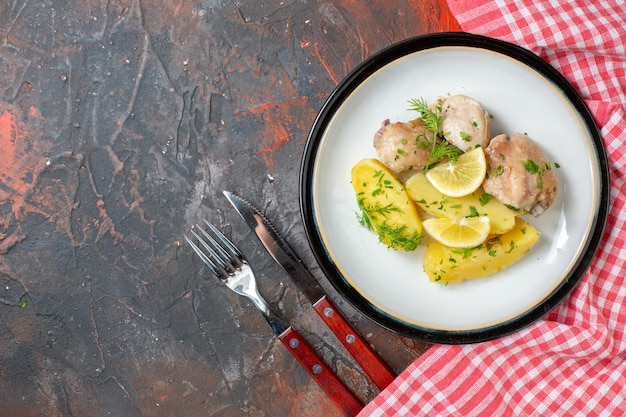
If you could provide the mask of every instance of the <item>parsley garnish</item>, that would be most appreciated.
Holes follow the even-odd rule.
[[[458,249],[453,249],[452,252],[456,254],[462,255],[462,259],[466,259],[470,258],[472,253],[472,249],[468,248],[460,248]]]
[[[516,250],[517,245],[516,245],[515,241],[511,240],[509,244],[509,249],[505,252],[507,253],[511,253],[515,248]]]
[[[497,165],[490,171],[491,175],[495,176],[499,176],[503,174],[504,170],[504,169],[503,165]]]
[[[538,176],[538,181],[537,188],[542,190],[543,186],[543,176],[544,168],[537,165],[534,161],[530,160],[526,160],[528,161],[522,161],[522,163],[527,171],[531,174],[537,174]]]
[[[475,206],[471,206],[469,207],[470,211],[470,214],[465,217],[479,217],[480,215],[477,210]]]
[[[537,165],[533,160],[527,160],[522,162],[528,172],[532,174],[536,174],[542,170],[542,168]]]
[[[479,204],[480,202],[481,206],[485,206],[490,200],[492,196],[491,195],[487,193],[483,193],[479,198]]]

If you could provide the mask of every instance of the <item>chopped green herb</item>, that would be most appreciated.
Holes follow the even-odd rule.
[[[468,248],[460,248],[456,249],[453,249],[452,252],[456,254],[462,255],[462,257],[463,259],[467,259],[471,257],[472,251],[472,249]]]
[[[489,173],[494,176],[499,176],[503,174],[504,170],[504,169],[503,165],[498,165]]]
[[[480,215],[477,210],[475,206],[471,206],[469,207],[470,211],[470,214],[465,217],[479,217]]]
[[[515,241],[511,240],[509,245],[509,249],[505,252],[507,253],[510,253],[517,247]]]
[[[459,134],[462,140],[465,141],[470,141],[470,135],[463,131],[462,130]]]
[[[479,198],[479,204],[480,202],[481,206],[485,206],[490,200],[492,197],[491,195],[487,193],[483,193]]]
[[[536,164],[535,162],[531,160],[526,160],[528,161],[522,161],[522,163],[527,171],[532,175],[536,174],[538,175],[538,179],[537,188],[542,190],[543,186],[543,175],[544,169]]]
[[[525,168],[529,173],[534,174],[535,174],[541,171],[541,168],[532,160],[527,160],[522,162]]]
[[[526,210],[518,208],[514,206],[509,204],[505,204],[506,207],[520,215],[524,215],[526,214]]]

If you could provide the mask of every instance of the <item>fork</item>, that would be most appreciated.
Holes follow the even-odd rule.
[[[276,313],[258,291],[253,270],[244,256],[235,245],[210,222],[203,220],[208,230],[196,224],[190,231],[193,239],[187,236],[183,237],[212,273],[234,292],[249,299],[261,312],[274,332],[282,343],[300,364],[343,412],[347,416],[355,416],[363,407],[362,403],[354,396],[346,386],[300,334],[286,321]]]

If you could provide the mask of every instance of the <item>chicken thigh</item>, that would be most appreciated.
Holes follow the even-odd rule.
[[[429,130],[425,128],[419,119],[408,122],[397,122],[391,123],[388,119],[383,122],[381,127],[376,133],[374,137],[374,146],[380,161],[393,171],[398,173],[412,169],[422,169],[426,164],[428,159],[429,153],[428,147],[424,147],[423,143],[432,143],[433,135]]]
[[[441,103],[441,115],[442,119],[441,130],[446,140],[460,149],[464,152],[477,146],[487,147],[490,136],[490,121],[489,114],[483,108],[480,102],[470,97],[463,95],[455,95],[445,98]]]
[[[548,158],[538,144],[525,134],[517,133],[511,135],[503,134],[494,137],[485,149],[485,154],[488,166],[488,175],[483,184],[484,190],[505,204],[537,216],[543,213],[556,199],[558,195],[558,180]]]

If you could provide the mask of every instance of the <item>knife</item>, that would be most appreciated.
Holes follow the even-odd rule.
[[[311,303],[317,313],[374,383],[381,390],[388,386],[394,379],[395,375],[387,365],[375,352],[371,347],[328,297],[301,260],[263,214],[247,200],[229,191],[223,191],[225,196],[257,236],[265,248],[282,269],[288,274]]]
[[[199,226],[189,231],[196,241],[185,235],[184,238],[194,251],[209,268],[215,276],[234,292],[248,298],[263,315],[275,334],[284,346],[301,365],[318,385],[341,410],[346,417],[355,417],[363,408],[363,404],[308,343],[286,320],[273,310],[256,291],[256,285],[253,272],[244,257],[226,237],[210,223],[205,220],[205,225],[210,229],[211,233]],[[239,263],[231,264],[234,260],[233,255],[237,258]]]

